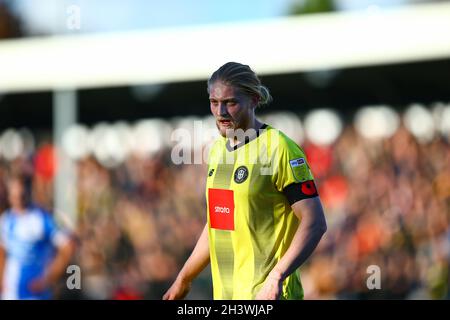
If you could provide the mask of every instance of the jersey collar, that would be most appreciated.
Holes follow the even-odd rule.
[[[264,123],[260,128],[261,129],[256,130],[256,134],[254,134],[250,136],[245,136],[245,141],[233,146],[230,145],[230,141],[228,138],[226,142],[226,147],[227,151],[231,152],[236,150],[241,147],[259,137],[260,133],[268,127],[268,125]]]

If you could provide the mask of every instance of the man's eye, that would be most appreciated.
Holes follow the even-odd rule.
[[[227,105],[232,106],[236,105],[236,102],[234,101],[229,101],[227,104]]]

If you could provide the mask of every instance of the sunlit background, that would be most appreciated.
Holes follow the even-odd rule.
[[[316,179],[327,217],[328,231],[312,257],[300,268],[306,299],[448,299],[450,295],[450,40],[450,1],[274,0],[229,1],[59,0],[0,0],[0,210],[6,209],[5,177],[9,171],[21,171],[33,177],[33,201],[52,211],[60,224],[75,233],[79,242],[73,262],[82,269],[82,290],[66,290],[63,279],[56,291],[56,299],[160,299],[191,252],[206,221],[205,190],[206,163],[194,163],[195,154],[202,154],[217,134],[206,94],[207,76],[228,60],[250,64],[274,96],[273,104],[258,111],[260,119],[280,129],[304,148]],[[188,299],[212,299],[210,272],[207,268],[194,283]],[[381,289],[369,290],[366,284],[368,266],[379,265],[382,274]],[[172,159],[174,148],[181,147],[187,150],[192,163],[175,164]]]

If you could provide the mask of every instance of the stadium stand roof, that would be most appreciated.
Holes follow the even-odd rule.
[[[0,45],[0,91],[7,92],[42,91],[69,88],[89,88],[202,80],[206,79],[211,71],[227,61],[237,61],[250,64],[259,74],[265,75],[418,61],[450,58],[450,3],[435,3],[409,6],[383,11],[353,12],[311,15],[252,22],[178,28],[133,32],[45,37],[2,41]]]

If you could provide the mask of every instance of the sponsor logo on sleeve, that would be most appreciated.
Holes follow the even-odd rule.
[[[307,180],[309,176],[309,169],[304,158],[298,158],[289,161],[294,177],[298,182],[301,182]]]
[[[297,158],[299,159],[290,160],[290,164],[293,168],[304,164],[305,162],[304,158]]]

